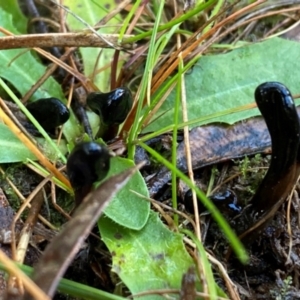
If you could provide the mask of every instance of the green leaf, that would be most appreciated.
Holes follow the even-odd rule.
[[[6,125],[0,123],[0,132],[1,148],[4,151],[0,151],[0,163],[4,163],[23,162],[27,160],[27,159],[36,160],[36,158],[29,150],[10,130]],[[52,148],[46,143],[44,139],[39,139],[39,146],[48,157],[55,159],[56,157],[54,152]],[[62,152],[66,153],[66,145],[61,140],[60,148]]]
[[[29,157],[29,159],[36,160],[36,158],[22,142],[11,132],[7,126],[1,123],[0,124],[0,131],[1,149],[5,150],[4,151],[0,151],[0,163],[8,163],[26,161]]]
[[[103,213],[115,222],[125,227],[136,230],[140,230],[144,226],[147,221],[149,215],[150,207],[150,203],[147,201],[142,199],[131,191],[132,190],[146,197],[149,197],[148,189],[142,176],[139,171],[132,176],[132,177],[123,189],[114,197],[112,201]],[[130,160],[118,157],[111,158],[111,165],[110,170],[108,176],[120,173],[120,172],[133,166],[135,164]]]
[[[106,7],[107,8],[112,9],[116,6],[116,2],[112,0],[99,1],[87,0],[65,0],[64,5],[66,6],[74,13],[90,25],[93,26],[108,14]],[[108,64],[110,64],[115,50],[110,49],[88,48],[80,48],[80,52],[82,56],[84,68],[84,73],[87,77],[92,78],[95,69],[99,69]],[[102,71],[92,79],[94,83],[98,87],[100,91],[105,92],[110,90],[110,76],[111,72],[109,67]],[[68,15],[67,19],[67,23],[70,29],[74,31],[88,28],[86,26],[72,15]],[[116,33],[116,27],[112,26],[120,23],[116,21],[116,17],[109,21],[109,26],[104,26],[97,32],[102,33]]]
[[[3,9],[7,11],[7,13],[12,15],[13,19],[14,28],[20,32],[25,33],[27,29],[27,21],[25,17],[22,13],[20,9],[21,2],[19,6],[18,0],[11,0],[9,1],[2,1],[1,5],[0,5]]]
[[[34,85],[41,76],[45,73],[46,69],[30,52],[23,49],[16,49],[12,50],[8,50],[0,51],[0,58],[1,62],[0,67],[0,77],[4,78],[7,80],[23,95]],[[55,97],[59,99],[63,99],[65,98],[59,84],[51,77],[46,80],[46,82],[33,94],[33,99],[45,98],[50,97]],[[0,26],[1,26],[15,34],[20,34],[15,28],[12,22],[12,16],[0,8]],[[4,36],[1,32],[0,36]]]
[[[156,213],[151,212],[147,223],[143,229],[139,231],[129,230],[117,225],[107,218],[102,217],[98,223],[102,238],[112,254],[113,260],[112,271],[117,274],[130,290],[133,294],[145,291],[150,291],[156,289],[180,288],[181,280],[182,276],[188,269],[194,263],[186,251],[182,241],[182,235],[170,231],[161,221]],[[163,297],[154,295],[136,298],[141,300],[145,299],[149,300],[160,299]]]
[[[28,50],[24,49],[14,49],[12,50],[8,50],[0,51],[0,77],[7,80],[21,95],[25,95],[30,89],[40,78],[46,71],[46,67]],[[27,28],[27,23],[25,17],[21,17],[21,13],[17,6],[19,6],[15,1],[6,4],[0,3],[0,26],[15,34],[20,34],[16,28]],[[36,100],[42,98],[55,97],[66,103],[65,97],[60,85],[50,76],[45,82],[32,96],[31,100]],[[78,123],[71,111],[71,116],[68,122],[64,126],[63,131],[68,141],[73,140],[78,136]],[[17,25],[13,22],[17,19]],[[15,14],[11,15],[8,11]],[[0,36],[4,36],[1,32]],[[4,9],[1,8],[3,4]]]
[[[201,57],[190,73],[185,75],[185,80],[189,120],[207,116],[214,113],[223,111],[254,102],[254,92],[256,87],[261,83],[268,81],[278,81],[283,83],[290,89],[293,94],[299,94],[300,90],[299,83],[300,69],[295,67],[295,63],[298,59],[300,48],[300,44],[297,42],[286,40],[279,38],[274,38],[266,41],[246,46],[232,51],[226,54],[213,55],[209,55]],[[174,106],[176,94],[173,90],[158,112],[153,118],[154,122],[145,128],[145,132],[156,131],[173,123]],[[215,118],[199,123],[193,124],[191,128],[195,127],[201,124],[216,122],[223,122],[231,124],[236,122],[260,114],[257,109],[250,110]],[[159,115],[161,117],[155,120]]]

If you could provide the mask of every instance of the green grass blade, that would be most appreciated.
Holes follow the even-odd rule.
[[[86,285],[62,278],[58,286],[58,291],[59,291],[64,294],[76,297],[76,299],[95,300],[122,300],[127,299],[101,290],[100,290],[90,287]],[[18,265],[19,269],[20,269],[25,273],[30,276],[33,272],[33,268],[30,267],[25,265]],[[0,264],[0,270],[6,271],[6,270],[5,266],[1,263]]]
[[[218,0],[209,0],[208,2],[200,4],[201,5],[196,6],[193,10],[189,11],[181,16],[167,23],[160,26],[156,29],[156,33],[170,28],[187,20],[213,5]],[[140,40],[152,35],[154,31],[154,27],[153,30],[150,30],[144,33],[126,39],[125,38],[123,42],[130,43],[132,43]]]
[[[155,46],[156,36],[164,6],[165,1],[161,1],[158,12],[156,20],[154,26],[150,42],[147,60],[146,59],[145,70],[144,75],[142,79],[141,86],[138,103],[135,119],[129,134],[129,138],[128,157],[133,160],[136,146],[131,142],[134,141],[138,134],[139,121],[143,104],[143,100],[146,95],[147,88],[149,88],[149,81],[151,84],[151,79],[152,73],[150,77],[149,70],[152,70],[153,65],[153,61]]]

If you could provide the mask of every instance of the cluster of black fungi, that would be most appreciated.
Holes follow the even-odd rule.
[[[93,142],[82,142],[75,146],[67,161],[67,172],[75,194],[75,203],[77,207],[83,199],[91,190],[94,182],[102,180],[107,175],[110,165],[110,157],[109,152],[105,146],[92,141]],[[99,115],[101,123],[99,131],[95,138],[101,137],[105,140],[112,139],[116,136],[120,124],[124,122],[128,114],[132,107],[133,101],[131,93],[129,89],[125,87],[121,87],[107,93],[94,92],[89,94],[87,98],[87,104],[92,111]],[[52,135],[55,133],[57,127],[63,124],[68,120],[70,115],[69,110],[59,99],[53,98],[45,98],[29,103],[26,107],[43,128],[47,132]]]
[[[300,172],[300,157],[299,144],[300,128],[298,115],[290,92],[283,84],[276,82],[267,82],[258,86],[255,91],[255,101],[264,118],[271,136],[272,148],[271,164],[267,173],[251,201],[251,213],[263,214],[275,207],[279,207],[287,196],[297,179]],[[110,164],[110,156],[106,147],[95,142],[84,142],[75,146],[68,159],[67,166],[67,171],[70,181],[75,193],[75,200],[77,207],[90,190],[94,182],[102,180],[107,175]],[[100,117],[101,123],[100,130],[97,136],[105,136],[114,137],[120,124],[125,120],[132,106],[132,97],[130,91],[126,88],[119,88],[107,93],[101,93],[97,92],[89,94],[87,98],[87,105]],[[46,131],[52,132],[69,118],[69,111],[62,102],[54,98],[47,98],[26,105],[28,109]],[[220,207],[225,207],[235,213],[240,213],[241,209],[233,192],[228,190],[223,193],[214,194],[209,197],[214,204]],[[188,191],[185,197],[185,203],[188,210],[193,211],[191,191]],[[199,202],[200,209],[205,209],[200,201]]]

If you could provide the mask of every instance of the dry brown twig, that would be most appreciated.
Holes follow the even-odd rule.
[[[78,33],[58,33],[36,34],[16,35],[0,37],[0,50],[21,48],[25,48],[42,47],[40,48],[49,47],[89,47],[108,48],[112,48],[111,46],[102,40],[96,35],[94,33],[88,32],[83,31]],[[121,47],[125,50],[131,50],[134,48],[134,44],[125,42],[120,44],[118,42],[119,35],[115,34],[106,34],[104,38],[116,47]],[[132,37],[132,35],[125,35],[124,38]]]

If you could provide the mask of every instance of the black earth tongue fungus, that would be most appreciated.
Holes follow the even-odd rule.
[[[220,210],[223,214],[224,213],[229,216],[234,216],[240,213],[242,209],[238,204],[237,196],[236,195],[232,190],[228,189],[221,191],[213,194],[207,197],[220,209]],[[189,212],[193,214],[194,214],[194,209],[192,195],[192,190],[188,190],[185,194],[184,201],[185,209]],[[207,210],[201,201],[198,198],[198,209],[199,213],[201,213]]]
[[[247,226],[244,232],[237,229],[238,233],[242,233],[239,237],[246,242],[251,242],[253,239],[268,223],[272,219],[279,208],[286,199],[296,182],[300,172],[300,158],[299,148],[300,126],[298,116],[293,99],[290,92],[283,84],[276,82],[267,82],[258,86],[255,92],[255,99],[258,107],[264,118],[271,136],[272,150],[272,154],[270,166],[262,182],[256,192],[250,203],[249,209],[245,209],[244,213],[242,214],[241,218],[250,222]],[[238,227],[243,229],[243,226]]]
[[[113,139],[117,135],[120,124],[124,122],[128,114],[132,107],[133,102],[132,95],[129,89],[125,87],[121,87],[107,93],[94,92],[89,94],[87,98],[87,104],[95,113],[99,115],[101,123],[99,131],[95,137],[102,137],[106,141]]]
[[[108,150],[106,147],[94,142],[84,142],[75,146],[73,150],[69,156],[67,162],[67,173],[71,184],[74,190],[75,196],[75,208],[79,206],[79,205],[87,194],[91,191],[93,185],[96,181],[100,181],[105,178],[108,173],[110,166],[110,155]]]
[[[44,98],[30,103],[25,106],[29,111],[35,118],[43,128],[47,132],[52,135],[55,135],[55,131],[57,127],[65,123],[69,118],[70,114],[69,110],[59,99],[55,98]]]

